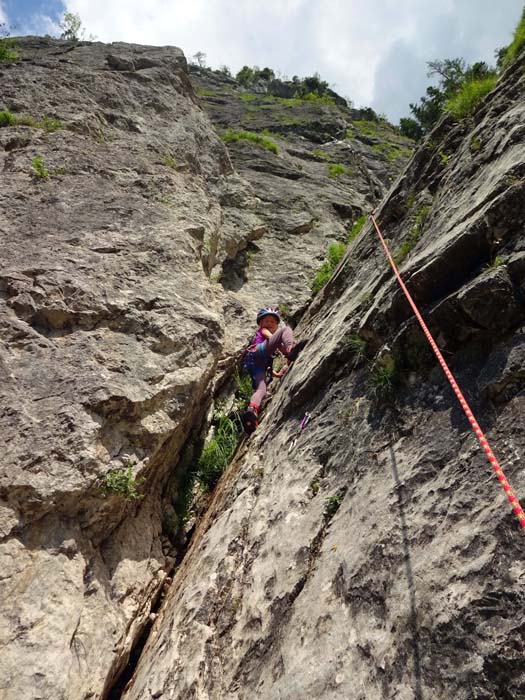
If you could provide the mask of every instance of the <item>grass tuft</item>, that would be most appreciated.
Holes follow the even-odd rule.
[[[481,100],[495,87],[497,80],[497,75],[492,75],[485,78],[466,82],[459,91],[446,103],[445,108],[455,119],[461,119],[472,114]]]
[[[328,171],[329,177],[334,178],[338,178],[346,174],[346,169],[344,165],[336,163],[333,163],[328,165]]]
[[[229,143],[236,142],[242,140],[248,140],[276,154],[278,153],[278,147],[271,139],[256,133],[247,131],[230,129],[221,136],[222,142]]]
[[[503,67],[507,66],[518,57],[525,47],[525,10],[524,8],[520,21],[517,26],[514,33],[513,40],[506,50],[503,60]]]
[[[352,241],[358,236],[367,220],[367,215],[363,214],[355,221],[351,229],[347,240],[349,244]]]
[[[344,255],[347,244],[340,242],[329,245],[327,258],[318,271],[315,276],[311,286],[313,297],[326,285],[336,267]]]
[[[397,370],[395,362],[393,361],[388,364],[376,366],[370,373],[368,384],[371,396],[376,399],[386,399],[391,397],[395,388],[397,377]]]
[[[216,426],[215,435],[204,447],[198,461],[195,476],[196,480],[206,492],[214,487],[225,468],[229,463],[236,449],[241,431],[239,424],[223,413],[218,413],[215,418]]]
[[[411,230],[406,238],[393,256],[394,262],[398,265],[402,262],[417,244],[421,237],[424,223],[428,215],[430,207],[423,205],[416,216],[415,222]]]

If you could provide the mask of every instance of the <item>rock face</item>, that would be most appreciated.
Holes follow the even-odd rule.
[[[75,45],[44,39],[21,40],[22,61],[3,67],[1,107],[16,115],[19,122],[0,130],[2,150],[0,312],[2,351],[0,358],[1,432],[5,445],[0,474],[0,514],[2,590],[2,698],[98,698],[124,663],[172,564],[163,545],[160,494],[193,425],[201,419],[225,336],[220,293],[210,280],[228,207],[219,203],[221,191],[234,191],[245,202],[254,196],[233,171],[228,154],[195,99],[182,51],[120,44]],[[102,494],[112,476],[119,474],[138,486],[143,498],[127,502],[117,493]],[[249,205],[235,215],[246,236],[251,235]]]
[[[525,639],[523,534],[411,312],[394,278],[369,223],[296,330],[309,344],[283,382],[254,437],[246,442],[218,487],[212,505],[177,576],[143,654],[125,700],[156,698],[226,700],[366,699],[515,700],[525,697]],[[458,124],[444,119],[421,148],[378,212],[379,223],[401,263],[401,271],[518,495],[524,495],[525,416],[525,235],[524,60],[510,67],[472,117]],[[304,431],[299,424],[306,410],[312,415]]]
[[[124,44],[74,43],[31,37],[19,40],[21,61],[3,64],[0,110],[12,115],[0,132],[2,180],[0,191],[0,234],[3,252],[0,268],[0,434],[6,446],[0,468],[0,644],[2,648],[0,696],[11,699],[106,698],[147,623],[178,553],[167,538],[166,484],[178,467],[180,453],[207,412],[219,360],[237,355],[253,325],[253,311],[259,304],[288,301],[294,311],[308,301],[312,274],[325,254],[327,243],[346,236],[347,227],[368,203],[378,201],[396,167],[373,156],[349,190],[329,178],[322,158],[311,154],[312,143],[280,140],[281,153],[271,154],[249,143],[234,146],[235,166],[196,97],[181,50]],[[322,191],[315,194],[314,170],[323,166]],[[348,147],[341,142],[330,145],[334,152]],[[254,260],[247,266],[247,250]]]
[[[281,305],[292,318],[305,308],[311,297],[311,283],[326,254],[329,243],[346,240],[351,226],[362,213],[376,206],[401,171],[412,151],[413,143],[402,137],[387,123],[362,120],[362,115],[339,104],[283,98],[243,88],[223,73],[191,66],[191,81],[213,123],[221,135],[242,130],[251,135],[262,136],[277,148],[277,155],[245,138],[227,144],[235,170],[251,184],[256,195],[255,211],[262,225],[261,235],[246,245],[244,237],[239,246],[231,245],[227,260],[213,270],[224,288],[233,293],[231,304],[225,310],[227,329],[240,329],[241,335],[251,323],[255,310],[261,306],[261,294],[270,303]],[[241,337],[237,335],[233,346],[237,348]],[[239,308],[239,298],[244,306],[244,313]]]

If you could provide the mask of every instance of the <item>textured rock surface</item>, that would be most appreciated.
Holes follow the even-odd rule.
[[[305,307],[311,297],[311,282],[324,259],[330,243],[346,240],[349,229],[361,213],[370,209],[378,203],[406,163],[413,144],[382,122],[366,122],[358,119],[360,113],[337,104],[278,98],[269,94],[261,95],[242,88],[224,74],[191,66],[191,79],[202,104],[220,133],[233,129],[264,135],[278,147],[277,155],[245,139],[227,145],[236,171],[251,184],[257,196],[255,210],[264,226],[265,235],[247,246],[244,239],[227,261],[214,270],[225,289],[233,293],[231,305],[225,309],[228,329],[235,329],[237,344],[261,302],[280,304],[292,316]],[[336,177],[330,176],[330,166],[343,166],[344,172]]]
[[[2,248],[0,275],[0,430],[5,445],[0,472],[2,698],[97,698],[127,657],[172,564],[161,537],[160,492],[194,423],[201,418],[224,339],[222,300],[206,271],[215,263],[223,219],[228,217],[228,206],[219,204],[220,191],[236,192],[247,210],[235,214],[247,236],[251,233],[250,189],[233,173],[228,154],[194,98],[182,51],[120,44],[73,45],[45,39],[25,39],[20,43],[24,61],[2,67],[2,108],[40,121],[45,115],[59,119],[63,128],[52,132],[36,126],[15,125],[0,130],[2,169],[0,236]],[[128,504],[116,494],[104,499],[100,488],[110,470],[131,466],[145,498]],[[49,175],[39,178],[32,165],[38,155]]]
[[[310,343],[283,383],[254,438],[245,445],[218,487],[212,508],[203,522],[153,630],[126,699],[346,699],[518,700],[524,696],[525,566],[521,530],[466,421],[397,288],[369,224],[297,329]],[[469,121],[439,125],[379,211],[378,219],[395,252],[417,226],[421,237],[400,267],[518,494],[525,490],[525,325],[524,291],[525,151],[523,124],[525,81],[522,64],[513,66]],[[389,366],[394,358],[393,395],[381,397],[379,368]],[[313,417],[302,433],[298,423],[307,409]],[[367,343],[358,354],[355,333]]]
[[[244,143],[235,148],[236,169],[252,176],[251,183],[239,176],[192,88],[180,49],[63,42],[27,37],[20,41],[21,62],[2,65],[0,108],[16,114],[18,123],[0,129],[2,184],[0,191],[0,238],[3,252],[0,268],[0,434],[6,446],[0,469],[0,644],[2,648],[0,695],[10,698],[92,698],[107,695],[146,624],[177,554],[165,536],[168,479],[177,468],[179,453],[207,410],[219,359],[237,354],[253,324],[252,311],[261,303],[288,301],[294,310],[307,302],[312,275],[326,251],[327,242],[346,236],[347,226],[367,202],[377,201],[388,181],[388,162],[381,180],[363,165],[349,191],[326,177],[326,165],[311,156],[312,143],[292,147],[281,138],[279,156]],[[143,499],[127,502],[117,494],[104,496],[101,488],[113,472],[130,468]],[[254,257],[245,285],[235,283],[237,276],[247,249]],[[224,287],[217,283],[218,272],[225,277]],[[323,124],[333,119],[328,108]],[[321,165],[323,178],[313,178]]]

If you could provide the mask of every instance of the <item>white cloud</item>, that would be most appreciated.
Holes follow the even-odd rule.
[[[395,119],[408,112],[408,103],[419,99],[429,81],[426,75],[426,61],[438,58],[463,57],[469,62],[481,59],[491,62],[496,48],[508,42],[522,12],[515,0],[443,0],[433,3],[414,0],[249,0],[135,0],[62,0],[68,11],[78,13],[88,34],[94,34],[100,41],[123,41],[159,45],[177,45],[190,57],[198,51],[205,52],[211,66],[228,65],[235,72],[245,64],[271,67],[288,75],[307,75],[317,71],[342,94],[351,97],[356,104],[369,105]]]
[[[57,23],[49,16],[42,14],[34,14],[26,19],[24,23],[16,27],[16,35],[33,35],[40,36],[44,35],[57,36],[61,33],[61,30]]]

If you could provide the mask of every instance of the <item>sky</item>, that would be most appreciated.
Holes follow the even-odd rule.
[[[189,59],[197,52],[205,52],[207,65],[214,68],[227,65],[234,74],[244,65],[272,68],[281,77],[304,76],[318,72],[337,93],[350,99],[356,107],[370,106],[396,124],[401,116],[410,116],[409,104],[419,100],[432,80],[427,77],[427,60],[461,57],[469,63],[481,60],[494,64],[494,50],[509,43],[522,12],[524,0],[368,0],[0,0],[0,21],[8,25],[12,35],[39,34],[60,35],[59,21],[65,11],[79,14],[86,33],[103,42],[120,41],[156,45],[174,45],[180,47]]]

